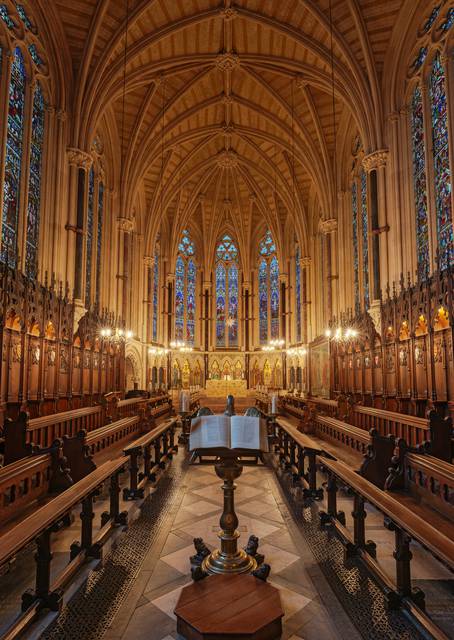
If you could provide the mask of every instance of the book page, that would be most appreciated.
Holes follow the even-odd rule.
[[[221,415],[214,415],[212,416],[204,416],[193,419],[191,423],[191,430],[189,442],[189,450],[222,447],[231,448],[230,427],[230,417]]]
[[[264,445],[263,438],[261,438],[261,421],[259,417],[239,416],[233,416],[231,419],[231,440],[232,448],[253,449],[260,450]],[[265,426],[265,435],[266,433],[266,424]],[[267,450],[267,442],[266,444],[266,452]]]

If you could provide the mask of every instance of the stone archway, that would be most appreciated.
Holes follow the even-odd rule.
[[[134,389],[144,388],[143,385],[143,368],[141,355],[137,349],[132,345],[127,345],[125,357],[125,390],[128,391]]]

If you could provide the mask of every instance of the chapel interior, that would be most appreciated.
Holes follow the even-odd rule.
[[[454,260],[454,2],[442,0],[2,0],[0,12],[0,640],[448,640],[454,638]]]

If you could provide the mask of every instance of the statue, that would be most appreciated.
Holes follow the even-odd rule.
[[[228,395],[227,400],[226,408],[224,412],[224,415],[231,417],[231,416],[235,415],[234,400],[234,399],[233,395]]]

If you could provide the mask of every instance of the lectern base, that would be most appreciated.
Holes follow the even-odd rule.
[[[209,574],[234,574],[251,573],[256,570],[258,565],[256,559],[247,554],[244,550],[240,549],[234,554],[224,554],[221,550],[217,549],[204,559],[201,566],[202,570]]]

